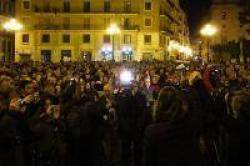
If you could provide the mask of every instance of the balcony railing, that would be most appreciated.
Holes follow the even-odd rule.
[[[104,26],[102,25],[91,25],[88,27],[87,27],[83,25],[67,25],[69,26],[61,25],[36,25],[32,27],[36,30],[106,30]],[[139,30],[139,25],[131,25],[129,26],[121,26],[121,30]]]
[[[125,25],[127,26],[123,26],[123,30],[139,30],[140,28],[140,26],[138,25]]]
[[[161,27],[161,31],[163,31],[169,35],[174,35],[174,31],[172,30],[168,27]]]
[[[139,13],[139,9],[137,10],[129,10],[125,8],[121,9],[113,10],[115,9],[111,9],[108,11],[103,10],[105,9],[101,10],[93,10],[87,11],[87,12],[82,9],[83,10],[75,10],[77,9],[72,10],[72,9],[68,11],[69,10],[64,10],[60,8],[43,8],[35,6],[34,8],[34,12],[37,13],[45,13],[62,14],[67,14],[65,13],[70,14],[137,14]]]
[[[166,16],[170,21],[176,23],[174,24],[180,25],[180,22],[175,19],[172,15],[172,14],[169,13],[165,11],[160,11],[160,15]],[[178,18],[177,17],[177,19],[178,19]]]

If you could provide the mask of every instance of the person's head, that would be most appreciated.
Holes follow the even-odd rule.
[[[52,118],[55,119],[59,119],[60,115],[61,112],[60,107],[59,105],[52,105],[47,109],[46,113]]]
[[[250,92],[248,91],[239,91],[233,94],[235,95],[232,96],[231,103],[231,107],[233,111],[237,113],[239,118],[246,120],[249,122],[250,122],[250,110],[249,112],[250,104]]]
[[[195,71],[191,73],[189,77],[189,85],[192,86],[199,80],[202,80],[202,77],[200,73],[201,72]]]
[[[0,79],[0,94],[2,94],[7,95],[10,91],[11,93],[11,91],[14,87],[14,83],[12,79],[10,77],[6,76],[1,76]]]
[[[179,121],[184,119],[186,116],[188,112],[189,107],[187,99],[186,99],[182,93],[182,92],[176,90],[175,88],[171,87],[165,87],[160,91],[157,102],[156,111],[156,121],[159,122],[168,122],[170,123]]]

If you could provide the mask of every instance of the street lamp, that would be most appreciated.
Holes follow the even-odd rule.
[[[7,31],[18,31],[23,29],[23,25],[20,23],[15,19],[10,19],[9,21],[3,24],[3,28]]]
[[[115,52],[114,43],[115,42],[114,39],[115,35],[120,33],[120,28],[115,24],[111,24],[109,28],[107,29],[107,33],[112,36],[112,60],[114,60],[114,50]]]
[[[213,36],[217,33],[218,30],[217,29],[214,25],[208,24],[207,24],[200,30],[200,34],[205,37],[207,38],[207,43],[208,57],[210,60],[210,45],[209,38]]]
[[[3,24],[2,28],[5,30],[6,30],[7,34],[9,31],[10,35],[12,33],[23,29],[23,25],[16,20],[16,19],[13,18],[9,20]],[[11,52],[10,50],[8,57],[9,55],[9,62],[11,59]],[[4,62],[6,59],[6,53],[4,56]],[[12,43],[14,43],[13,41]]]

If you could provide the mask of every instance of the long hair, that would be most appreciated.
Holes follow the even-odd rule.
[[[159,96],[157,102],[158,103],[156,109],[156,122],[165,122],[172,123],[177,122],[182,120],[186,120],[184,119],[187,118],[189,107],[188,101],[186,99],[184,95],[181,91],[179,91],[172,87],[165,87],[160,91]]]

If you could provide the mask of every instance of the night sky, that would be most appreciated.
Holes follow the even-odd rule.
[[[184,10],[186,11],[188,18],[189,25],[190,27],[190,31],[192,36],[196,35],[202,25],[203,22],[207,15],[209,7],[210,7],[211,3],[212,0],[180,0],[181,5]]]

